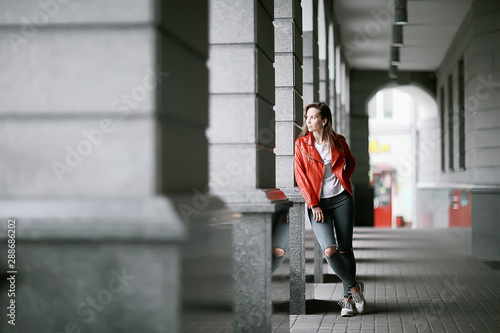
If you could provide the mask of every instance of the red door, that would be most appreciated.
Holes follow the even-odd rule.
[[[392,225],[392,195],[391,191],[392,187],[392,171],[374,171],[373,176],[373,180],[372,184],[374,187],[374,226],[380,228],[390,228]]]
[[[450,198],[449,217],[449,227],[471,227],[471,196],[469,192],[457,190],[453,190],[452,194]]]

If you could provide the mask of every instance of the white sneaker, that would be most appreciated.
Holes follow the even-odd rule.
[[[364,283],[362,282],[358,282],[359,289],[359,293],[356,294],[351,292],[352,297],[354,302],[354,306],[358,313],[362,314],[365,310],[366,306],[366,302],[364,298],[365,289],[364,287]]]
[[[353,308],[350,297],[348,300],[343,299],[338,302],[338,303],[341,307],[341,316],[344,317],[348,317],[353,316],[356,312]]]

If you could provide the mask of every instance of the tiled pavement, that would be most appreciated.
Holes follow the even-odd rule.
[[[337,301],[342,297],[342,287],[334,275],[326,275],[325,283],[314,285],[314,299],[307,301],[307,315],[290,316],[290,332],[304,333],[319,332],[500,332],[500,271],[493,269],[481,260],[470,255],[470,229],[426,230],[356,228],[354,238],[355,253],[358,265],[358,279],[366,284],[367,311],[363,314],[348,318],[340,317]],[[307,256],[312,258],[312,235],[308,234]],[[309,265],[307,273],[312,273],[312,264]]]

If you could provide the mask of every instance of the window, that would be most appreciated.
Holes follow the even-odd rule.
[[[377,116],[377,95],[374,96],[369,100],[368,105],[368,114],[371,119],[375,119]]]
[[[454,171],[454,151],[453,147],[454,143],[454,137],[453,128],[454,124],[453,121],[453,79],[452,75],[449,75],[448,80],[448,137],[448,151],[449,155],[448,166],[450,171]]]
[[[458,151],[459,157],[459,170],[465,170],[465,94],[464,65],[464,61],[462,57],[458,64],[458,123],[459,145]]]
[[[384,90],[383,91],[383,117],[386,118],[392,118],[393,114],[393,89],[386,89]]]
[[[440,134],[441,156],[441,171],[444,172],[446,167],[445,164],[445,127],[445,96],[444,91],[445,91],[443,87],[441,87],[440,92],[440,111],[439,109],[440,115]]]

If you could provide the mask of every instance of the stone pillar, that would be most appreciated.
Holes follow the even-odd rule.
[[[498,157],[500,153],[500,120],[498,107],[500,99],[500,44],[498,40],[498,31],[491,22],[497,22],[500,16],[500,3],[492,0],[476,0],[471,7],[472,15],[471,32],[467,31],[467,35],[474,35],[466,46],[463,56],[465,64],[464,79],[465,83],[464,106],[463,114],[457,117],[455,112],[455,137],[454,141],[455,159],[455,172],[447,176],[447,179],[456,179],[463,183],[466,179],[477,187],[493,187],[488,191],[475,190],[471,191],[472,215],[471,233],[472,237],[472,254],[479,256],[498,256],[500,253],[498,217],[500,197],[500,161]],[[465,148],[465,166],[461,170],[458,158],[460,148],[458,143],[464,139]],[[460,118],[464,118],[464,137],[460,141],[458,131]],[[456,68],[452,74],[456,77]],[[455,65],[460,60],[454,59]]]
[[[373,188],[370,184],[369,175],[369,171],[370,167],[368,149],[368,121],[369,119],[366,106],[367,98],[375,89],[371,87],[366,87],[365,82],[372,79],[358,78],[358,72],[352,72],[353,78],[352,84],[349,88],[351,94],[351,111],[349,117],[349,122],[352,129],[350,135],[349,146],[356,160],[356,169],[353,174],[351,180],[354,192],[355,212],[355,226],[373,226]]]
[[[488,188],[479,188],[471,190],[471,251],[473,255],[487,258],[491,258],[500,256],[500,248],[498,244],[498,238],[500,235],[500,229],[498,226],[498,217],[500,213],[500,187],[495,187]]]
[[[328,51],[329,53],[328,44],[328,21],[325,14],[325,8],[319,8],[325,5],[323,1],[319,1],[318,6],[318,12],[320,13],[318,16],[318,59],[319,91],[319,95],[318,100],[322,102],[329,103],[330,97],[328,71],[329,62]],[[323,283],[323,252],[317,240],[315,240],[314,251],[314,283]],[[332,119],[334,115],[333,110],[333,106],[331,106],[332,114]],[[324,19],[324,22],[319,21]]]
[[[0,82],[1,141],[7,143],[0,148],[4,161],[0,180],[2,187],[0,206],[3,233],[8,218],[15,218],[17,230],[17,255],[16,326],[20,332],[177,332],[179,327],[181,262],[179,242],[187,236],[183,223],[188,217],[177,202],[180,193],[187,193],[207,183],[207,143],[205,138],[208,98],[208,77],[206,68],[208,19],[206,2],[145,1],[93,2],[75,0],[46,2],[30,5],[25,1],[3,4],[0,16],[0,65],[4,82]],[[0,331],[8,331],[6,320],[1,320]],[[191,192],[184,201],[192,203],[196,193]],[[208,205],[196,203],[199,215],[203,206],[209,211]],[[7,304],[7,294],[1,294],[1,304]]]
[[[350,115],[350,70],[346,65],[345,73],[344,96],[342,110],[343,119],[342,126],[342,133],[346,138],[347,142],[350,142],[351,134],[351,128],[352,128],[350,120],[351,120]],[[355,126],[353,130],[355,132]]]
[[[290,314],[305,314],[306,298],[312,298],[312,289],[305,282],[305,205],[304,200],[294,182],[294,143],[300,132],[303,121],[303,109],[302,92],[303,86],[301,65],[303,60],[302,20],[302,8],[299,0],[275,0],[275,34],[276,104],[275,108],[276,112],[276,185],[294,202],[294,206],[290,212],[290,246],[289,250],[290,264]]]
[[[288,208],[291,204],[281,191],[275,189],[275,157],[273,150],[275,143],[275,116],[273,108],[275,102],[274,57],[274,33],[273,28],[274,6],[272,1],[247,0],[243,1],[210,0],[210,112],[210,126],[207,133],[210,143],[209,159],[210,167],[210,189],[234,211],[233,227],[234,275],[234,295],[235,331],[270,332],[272,328],[271,315],[271,227],[272,215]]]
[[[302,41],[302,9],[298,0],[275,0],[275,37],[276,103],[275,107],[276,115],[276,187],[281,188],[294,188],[298,190],[294,182],[294,142],[300,133],[303,122],[302,73],[303,46]]]
[[[337,128],[337,120],[336,99],[336,95],[335,68],[335,64],[336,52],[335,43],[337,39],[335,35],[337,31],[334,27],[334,22],[330,22],[328,26],[328,56],[327,54],[328,62],[327,74],[329,97],[328,102],[332,111],[333,127],[335,131]]]
[[[0,296],[1,304],[9,304],[10,299],[14,299],[16,306],[15,327],[17,332],[164,332],[178,332],[178,321],[180,309],[180,275],[179,242],[185,235],[184,227],[170,199],[158,198],[90,199],[1,200],[0,205],[2,223],[0,232],[7,235],[7,220],[15,220],[16,242],[16,259],[14,267],[8,269],[2,263],[2,271],[14,271],[15,281],[15,299],[7,297],[7,291]],[[1,320],[0,327],[2,332],[14,332],[6,320]]]
[[[335,109],[336,121],[335,119],[336,125],[335,130],[340,134],[342,130],[343,118],[341,102],[342,80],[341,70],[342,66],[341,67],[342,62],[341,58],[342,58],[340,50],[340,45],[337,44],[335,54]],[[338,37],[341,34],[337,33]]]
[[[178,211],[187,231],[186,239],[181,249],[182,311],[180,331],[191,330],[200,331],[216,325],[222,327],[231,327],[234,317],[232,310],[233,280],[232,229],[230,225],[230,213],[221,201],[208,194],[208,141],[205,133],[208,126],[208,116],[209,100],[207,59],[209,51],[208,38],[209,11],[207,1],[190,0],[192,1],[159,1],[157,10],[160,18],[158,61],[162,70],[169,75],[163,84],[159,87],[157,96],[158,104],[158,144],[157,149],[161,160],[158,165],[159,191],[168,194]]]
[[[326,59],[320,59],[319,62],[319,100],[326,103],[330,105],[329,103],[330,101],[330,91],[329,87],[328,70],[328,60]]]
[[[328,74],[329,58],[329,50],[328,46],[329,34],[329,16],[330,3],[326,3],[322,0],[318,0],[318,14],[317,18],[318,22],[317,26],[318,26],[317,34],[318,38],[318,58],[319,90],[319,101],[329,104],[330,95]]]
[[[318,0],[306,0],[301,2],[304,13],[303,20],[303,82],[303,100],[305,105],[314,102],[319,101],[319,62],[318,39]]]
[[[300,200],[300,193],[295,196],[289,196],[290,199],[294,201],[294,205],[290,210],[290,246],[289,250],[290,262],[290,314],[293,315],[306,314],[306,298],[312,298],[312,290],[306,283],[305,240],[305,229],[304,225],[305,217],[305,206],[304,202],[296,201],[294,200]]]

